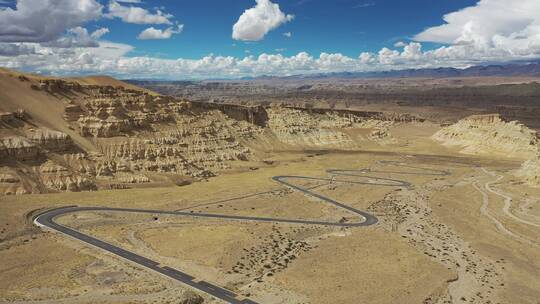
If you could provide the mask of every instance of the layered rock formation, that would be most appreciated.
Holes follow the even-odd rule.
[[[382,113],[376,112],[355,112],[351,111],[343,112],[327,110],[328,111],[322,111],[281,107],[272,107],[267,110],[269,118],[268,126],[280,141],[284,143],[296,146],[319,147],[329,146],[340,147],[355,147],[358,143],[358,139],[365,140],[381,141],[391,138],[388,128],[398,121],[381,119]],[[367,136],[351,136],[349,131],[359,129],[368,130]]]
[[[323,116],[317,117],[308,114],[307,112],[293,109],[281,108],[269,109],[269,127],[280,141],[288,144],[297,145],[316,146],[323,145],[336,145],[349,146],[353,144],[352,140],[344,133],[337,129],[345,127],[351,127],[354,122],[347,119],[332,121],[332,118]]]
[[[498,155],[526,160],[520,168],[514,174],[519,177],[528,184],[534,186],[540,186],[540,142],[537,132],[516,121],[507,121],[497,114],[492,114],[488,115],[477,115],[468,117],[454,124],[442,129],[432,136],[432,138],[446,145],[462,147],[462,153],[475,154]]]
[[[158,182],[171,178],[176,181],[180,177],[200,179],[214,176],[224,169],[230,168],[232,162],[252,159],[251,150],[241,142],[257,136],[262,130],[258,125],[266,122],[264,109],[233,107],[228,109],[196,104],[190,102],[135,89],[105,85],[82,85],[76,82],[59,79],[35,79],[18,77],[20,81],[36,94],[51,103],[51,107],[62,104],[63,111],[55,119],[53,110],[50,116],[45,116],[48,125],[56,125],[68,131],[71,135],[57,130],[35,126],[42,124],[31,120],[32,115],[23,120],[17,113],[6,111],[1,115],[0,136],[0,193],[13,194],[129,188],[138,184]],[[27,107],[31,114],[35,114],[35,108]],[[19,99],[13,102],[19,105]]]
[[[540,152],[536,156],[525,162],[523,164],[519,170],[517,170],[516,175],[524,180],[528,184],[536,187],[540,187]]]
[[[6,161],[14,160],[19,161],[32,160],[37,158],[40,152],[38,146],[25,137],[17,136],[8,136],[10,137],[5,137],[0,140],[0,158]]]
[[[35,144],[43,149],[50,151],[56,152],[60,152],[67,151],[73,148],[73,143],[69,135],[62,132],[52,130],[44,128],[39,129],[31,129],[28,133],[28,138]]]
[[[130,188],[142,184],[166,185],[171,184],[181,185],[192,180],[208,178],[248,160],[257,161],[257,151],[264,152],[265,147],[302,148],[308,147],[355,148],[361,140],[384,144],[391,143],[390,127],[396,123],[416,121],[414,117],[401,114],[374,112],[303,108],[272,107],[192,102],[139,89],[108,78],[108,84],[100,85],[93,81],[71,81],[63,79],[48,79],[17,74],[9,75],[0,73],[0,81],[9,82],[17,94],[0,95],[6,102],[0,105],[0,194],[14,194]]]
[[[258,126],[263,127],[267,126],[268,119],[268,114],[266,110],[263,106],[241,106],[233,104],[204,103],[197,103],[197,107],[201,109],[214,110],[219,110],[229,117],[241,121],[245,121]]]
[[[516,121],[507,121],[497,114],[491,114],[487,115],[474,115],[461,120],[454,124],[444,128],[433,135],[432,138],[449,146],[457,146],[462,148],[461,152],[468,154],[490,154],[528,159],[536,155],[537,147],[539,142],[536,131],[530,129]]]

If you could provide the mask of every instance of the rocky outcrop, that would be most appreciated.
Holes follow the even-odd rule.
[[[124,139],[108,145],[105,140],[99,141],[103,159],[115,160],[108,170],[114,173],[119,171],[118,167],[121,161],[122,171],[169,173],[205,178],[214,175],[213,171],[228,168],[228,161],[247,160],[250,156],[250,150],[237,141],[243,137],[248,138],[257,130],[247,125],[241,125],[237,123],[218,120],[219,112],[209,112],[202,114],[181,118],[177,118],[175,127],[155,132],[149,138],[133,139]]]
[[[43,151],[43,149],[59,152],[69,150],[72,146],[72,142],[69,136],[61,132],[54,131],[47,129],[39,129],[37,130],[30,130],[28,137],[16,136],[9,136],[0,139],[0,159],[4,161],[14,160],[21,161],[36,160]]]
[[[53,94],[66,93],[76,91],[81,91],[82,87],[79,83],[67,81],[60,79],[47,79],[43,80],[40,80],[38,86],[34,86],[33,89],[40,90]]]
[[[31,141],[41,148],[44,149],[55,152],[60,152],[67,151],[73,148],[73,143],[70,137],[65,133],[44,128],[40,129],[34,129],[29,132],[28,137]]]
[[[264,106],[246,106],[233,104],[211,103],[196,103],[192,106],[195,108],[209,110],[219,110],[230,118],[235,119],[241,121],[245,121],[258,126],[262,127],[266,127],[268,119],[268,114]]]
[[[12,123],[16,121],[15,114],[12,112],[0,112],[0,122],[9,123],[7,124]]]
[[[81,175],[80,173],[72,173],[70,169],[53,161],[49,160],[40,166],[38,174],[43,184],[48,190],[55,191],[68,191],[72,192],[83,191],[97,190],[96,184],[91,177]]]
[[[150,182],[150,180],[147,176],[140,174],[118,174],[117,176],[117,180],[121,183],[133,184],[148,183]]]
[[[43,183],[49,190],[58,191],[67,191],[72,192],[85,191],[98,190],[95,182],[88,178],[80,176],[64,175],[58,175],[54,176],[47,176],[43,179]]]
[[[540,153],[533,158],[523,163],[520,169],[516,171],[516,176],[520,177],[528,184],[535,187],[540,187]]]
[[[343,148],[356,146],[358,138],[353,139],[349,134],[348,130],[367,130],[369,135],[362,139],[366,140],[379,141],[390,138],[390,134],[388,128],[396,122],[392,121],[379,119],[383,113],[377,112],[339,112],[328,110],[311,110],[283,107],[273,107],[268,109],[269,117],[268,127],[280,141],[289,145],[315,147],[318,146],[332,146]]]
[[[83,137],[93,137],[101,153],[93,162],[81,162],[78,170],[102,178],[108,176],[114,179],[118,172],[132,172],[136,174],[148,172],[159,173],[170,173],[201,178],[213,176],[219,170],[229,168],[229,162],[249,159],[251,151],[239,141],[253,137],[262,130],[255,125],[267,115],[263,108],[246,108],[234,107],[230,109],[196,104],[164,96],[156,96],[145,92],[120,88],[83,86],[82,90],[86,93],[83,99],[66,107],[64,116]]]
[[[5,173],[1,174],[0,175],[0,183],[3,183],[12,184],[20,182],[20,180],[16,175]]]
[[[304,111],[294,109],[278,108],[269,109],[269,121],[268,126],[280,141],[287,144],[305,146],[325,146],[332,145],[349,146],[353,144],[351,138],[338,129],[352,126],[353,122],[346,119],[341,119],[337,121],[328,117],[321,116],[315,117]]]
[[[525,159],[533,158],[536,154],[537,146],[539,142],[536,131],[530,129],[516,121],[507,121],[497,114],[491,114],[487,115],[476,115],[465,118],[454,124],[443,128],[432,136],[433,139],[441,142],[445,145],[452,146],[457,146],[462,148],[461,152],[468,154],[485,154],[500,155]]]
[[[33,89],[55,96],[66,103],[62,117],[67,127],[83,137],[90,137],[95,151],[91,152],[77,145],[72,138],[63,132],[37,127],[33,123],[3,124],[13,136],[0,137],[0,160],[9,162],[9,168],[0,168],[0,174],[5,174],[4,183],[9,186],[0,186],[0,193],[10,194],[92,190],[101,189],[121,189],[152,182],[152,177],[163,175],[159,180],[186,178],[204,179],[214,176],[224,169],[230,168],[232,162],[251,159],[251,151],[242,143],[261,133],[262,129],[256,125],[264,114],[264,109],[231,110],[201,107],[186,101],[164,96],[160,96],[139,90],[108,86],[82,85],[59,79],[38,81]],[[31,169],[16,178],[9,178],[11,169],[23,167]],[[1,120],[7,122],[18,119],[15,113],[6,113]],[[14,160],[24,162],[19,165]]]
[[[22,120],[25,119],[26,115],[25,111],[21,109],[16,110],[18,111],[12,112],[0,112],[0,129],[2,126],[7,127],[16,127],[22,123],[21,119]]]
[[[4,161],[15,160],[21,161],[30,160],[36,159],[40,153],[39,147],[35,144],[26,138],[19,136],[11,136],[0,139],[0,159]]]
[[[531,158],[523,163],[519,170],[515,170],[515,175],[522,179],[525,183],[531,186],[536,187],[540,187],[540,143],[537,147],[536,155]]]
[[[74,104],[70,104],[65,107],[64,112],[64,119],[69,122],[77,121],[80,117],[84,115],[84,111],[82,109],[80,105]]]
[[[14,195],[32,193],[22,185],[22,179],[16,171],[8,167],[4,167],[0,166],[0,195]]]
[[[353,117],[357,120],[375,120],[379,121],[402,122],[423,122],[424,119],[405,113],[388,112],[370,111],[349,110],[345,109],[316,108],[301,108],[287,107],[290,108],[308,111],[309,113],[324,114],[329,114],[342,117]]]
[[[439,141],[448,146],[456,146],[461,147],[463,153],[472,154],[497,155],[501,156],[526,159],[519,170],[514,171],[515,175],[522,179],[526,183],[533,186],[540,186],[540,143],[537,132],[516,121],[507,121],[497,114],[491,114],[487,115],[476,115],[468,117],[452,125],[443,128],[432,136],[433,139]]]
[[[84,136],[103,137],[112,137],[121,135],[132,131],[148,129],[152,124],[174,122],[174,114],[183,112],[187,106],[186,102],[177,101],[173,101],[168,98],[152,96],[148,94],[142,93],[135,94],[131,92],[120,91],[121,94],[106,95],[102,94],[97,95],[97,98],[90,97],[84,104],[85,112],[78,112],[79,117],[78,121],[80,134]],[[71,106],[69,110],[73,112],[78,111]]]

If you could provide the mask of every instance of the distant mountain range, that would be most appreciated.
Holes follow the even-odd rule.
[[[476,66],[463,69],[453,68],[412,69],[368,72],[339,72],[306,74],[302,74],[287,76],[277,76],[263,75],[255,77],[244,77],[239,79],[247,81],[254,80],[302,80],[333,79],[392,78],[437,78],[460,77],[540,77],[540,62],[532,62],[534,63],[507,64]],[[183,85],[195,84],[201,81],[211,81],[216,82],[234,80],[238,79],[214,78],[195,80],[176,80],[154,79],[124,79],[123,81],[140,86],[146,84],[153,83]]]
[[[269,76],[263,76],[251,78],[243,78],[246,80],[252,79],[256,80],[273,79],[314,79],[337,78],[345,79],[364,78],[410,78],[415,77],[419,78],[423,77],[432,78],[463,77],[475,77],[498,76],[504,77],[519,76],[540,77],[540,63],[530,63],[528,64],[515,64],[497,65],[475,66],[464,69],[450,68],[418,69],[395,70],[375,72],[340,72],[328,73],[306,74],[281,77]]]

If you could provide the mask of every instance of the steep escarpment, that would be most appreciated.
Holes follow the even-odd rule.
[[[328,110],[324,111],[282,107],[272,107],[267,109],[269,118],[268,127],[278,139],[279,141],[293,146],[312,147],[355,147],[362,142],[370,140],[382,143],[387,143],[392,142],[393,138],[389,132],[389,127],[400,121],[396,119],[385,119],[377,112],[349,112],[345,113]],[[353,132],[362,130],[364,132]]]
[[[488,115],[473,115],[461,120],[454,124],[446,127],[434,134],[432,138],[449,146],[457,146],[462,148],[462,153],[471,154],[484,154],[497,155],[527,159],[535,156],[539,142],[536,131],[530,129],[524,125],[516,121],[507,121],[497,114],[490,114]]]
[[[242,121],[245,121],[258,126],[263,127],[267,126],[268,118],[269,120],[268,114],[265,107],[259,105],[255,106],[244,106],[233,104],[206,103],[194,103],[194,107],[195,106],[200,109],[211,110],[218,110],[226,115],[231,118]]]
[[[232,163],[253,158],[250,149],[240,142],[257,136],[261,131],[259,126],[242,119],[233,119],[220,110],[202,107],[190,102],[128,87],[95,84],[100,78],[93,79],[93,84],[82,84],[76,81],[43,78],[8,71],[0,74],[0,83],[5,89],[0,95],[0,194],[16,194],[127,188],[142,184],[164,184],[210,177],[225,169],[230,168]]]

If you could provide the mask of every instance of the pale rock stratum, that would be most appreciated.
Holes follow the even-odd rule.
[[[457,146],[462,148],[461,152],[467,154],[488,154],[527,159],[536,155],[538,142],[537,132],[516,121],[507,121],[498,114],[488,114],[486,115],[474,115],[463,119],[452,125],[446,127],[435,133],[432,138],[448,146]]]

